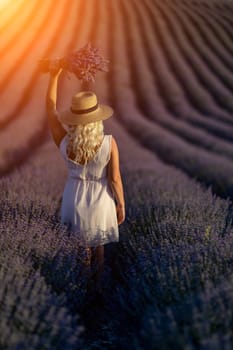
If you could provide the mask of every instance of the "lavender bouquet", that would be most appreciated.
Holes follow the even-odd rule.
[[[78,79],[84,82],[95,82],[95,76],[98,71],[104,72],[108,72],[108,65],[109,61],[102,56],[99,49],[94,47],[89,43],[82,48],[76,51],[61,58],[55,59],[44,59],[40,60],[39,65],[41,72],[48,72],[52,69],[57,68],[61,68],[76,75]]]

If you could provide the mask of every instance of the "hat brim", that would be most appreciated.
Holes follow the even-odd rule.
[[[92,112],[87,113],[77,114],[74,113],[69,110],[64,111],[58,114],[58,118],[61,123],[67,125],[84,125],[89,123],[96,122],[101,120],[105,120],[109,118],[113,115],[113,110],[110,106],[100,104],[96,110]]]

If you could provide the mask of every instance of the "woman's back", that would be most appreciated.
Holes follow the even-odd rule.
[[[68,175],[75,178],[79,179],[88,180],[95,180],[106,179],[107,175],[107,165],[110,159],[111,151],[111,145],[112,135],[104,135],[102,142],[95,154],[93,158],[89,160],[86,164],[80,164],[68,157],[67,153],[67,145],[68,139],[66,135],[61,142],[60,147],[60,151],[65,161],[68,168]]]
[[[112,135],[105,135],[101,145],[93,158],[84,165],[79,164],[67,157],[67,136],[62,140],[60,146],[60,150],[68,169],[68,176],[63,195],[61,214],[62,223],[68,224],[72,231],[76,232],[79,236],[81,243],[86,246],[96,246],[119,240],[119,235],[115,204],[112,192],[108,180],[107,168],[111,154],[111,145]]]

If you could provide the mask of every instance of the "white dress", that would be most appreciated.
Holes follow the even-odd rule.
[[[107,174],[107,166],[110,159],[111,145],[111,135],[105,135],[101,145],[93,159],[89,161],[86,165],[81,165],[74,161],[68,158],[66,148],[68,139],[66,135],[62,140],[60,144],[60,150],[68,168],[68,178],[63,193],[61,209],[61,222],[67,225],[71,231],[78,235],[80,239],[80,245],[88,247],[94,247],[107,243],[119,241],[119,235],[115,203],[112,192],[108,183]]]

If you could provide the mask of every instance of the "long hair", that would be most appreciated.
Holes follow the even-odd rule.
[[[104,134],[103,121],[96,121],[98,122],[89,123],[85,125],[69,126],[68,129],[68,138],[67,151],[68,155],[73,154],[74,156],[74,161],[81,164],[86,164],[89,160],[93,158],[96,152],[102,141]]]

